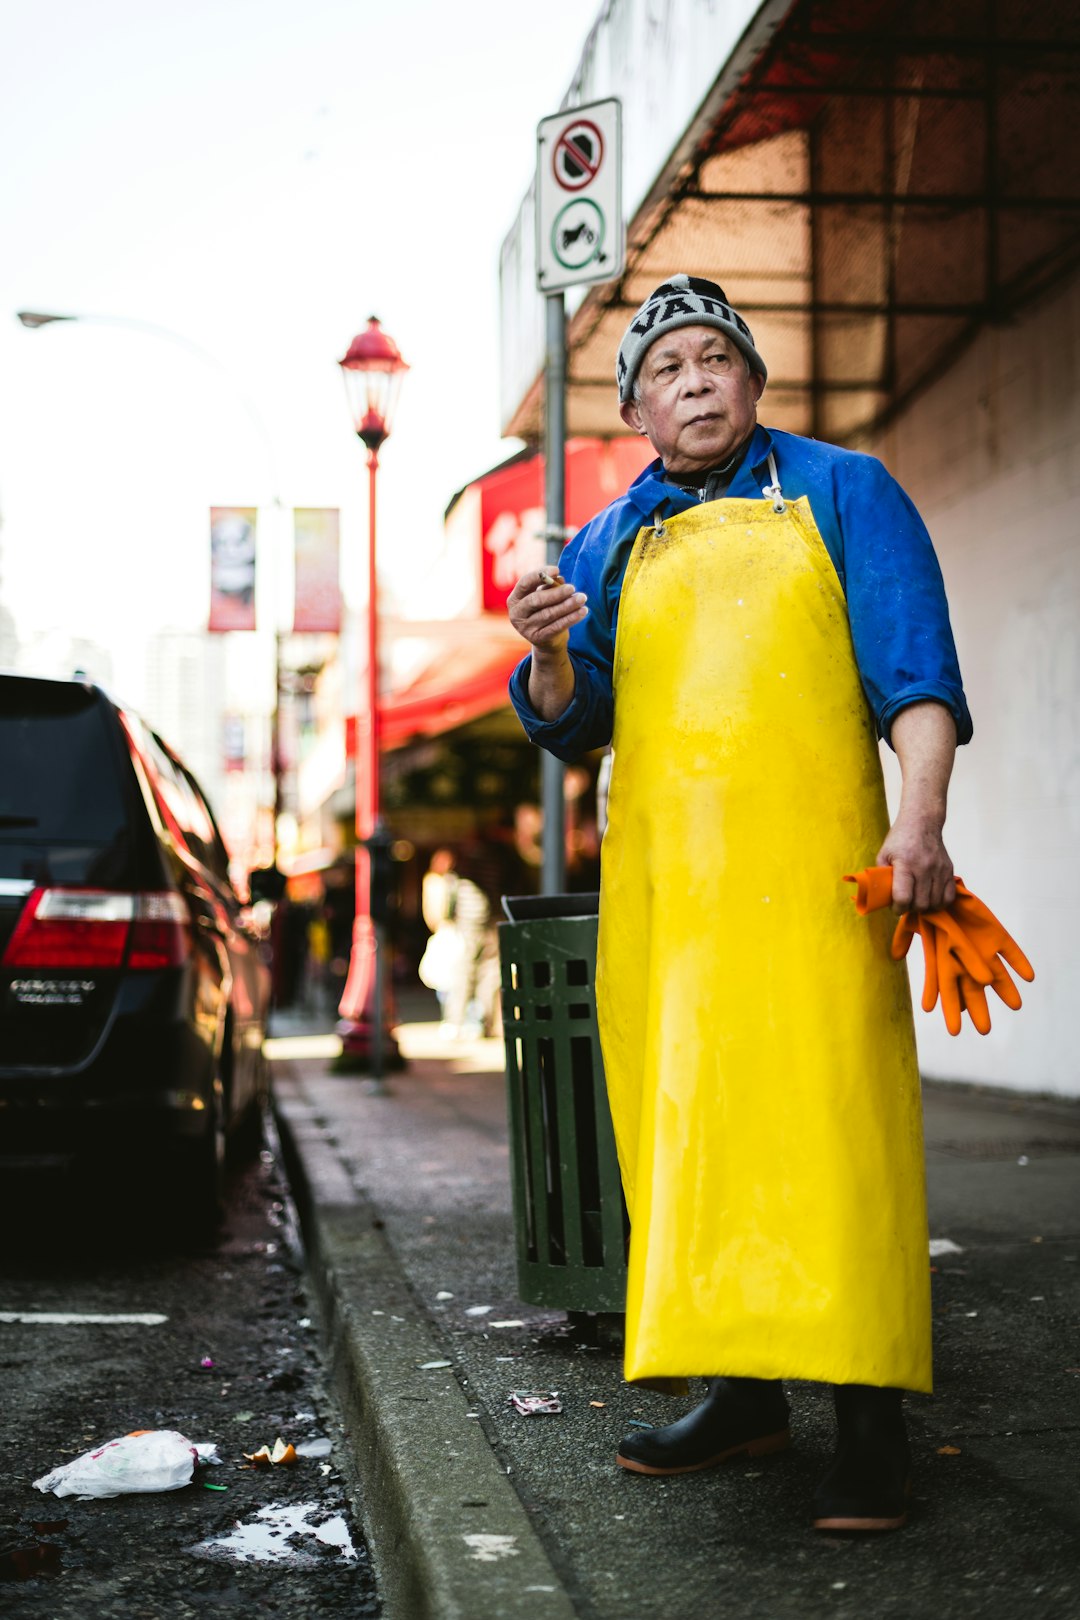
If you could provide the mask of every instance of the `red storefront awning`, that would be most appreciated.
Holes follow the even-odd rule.
[[[381,740],[384,751],[399,747],[413,738],[440,734],[493,711],[508,702],[507,685],[511,672],[527,650],[526,644],[516,639],[509,645],[504,633],[495,638],[480,622],[463,627],[474,633],[472,640],[459,643],[447,651],[404,691],[391,696],[381,710]]]

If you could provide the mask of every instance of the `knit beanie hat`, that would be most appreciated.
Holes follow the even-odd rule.
[[[616,371],[620,403],[627,403],[632,397],[634,381],[648,347],[664,333],[690,325],[712,326],[725,333],[746,357],[751,368],[767,379],[767,367],[756,350],[749,326],[730,305],[721,287],[712,281],[682,273],[673,276],[655,290],[643,304],[627,329],[619,348]]]

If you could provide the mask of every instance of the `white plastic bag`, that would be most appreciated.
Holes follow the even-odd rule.
[[[459,929],[452,923],[443,923],[430,937],[418,968],[418,976],[423,984],[436,991],[449,991],[463,968],[465,957],[465,941]]]
[[[55,1469],[33,1482],[35,1489],[61,1497],[105,1498],[127,1493],[153,1493],[178,1489],[190,1483],[201,1452],[213,1449],[208,1447],[199,1448],[177,1431],[138,1431],[110,1441]]]

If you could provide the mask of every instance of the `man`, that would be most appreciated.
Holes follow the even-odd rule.
[[[872,863],[892,866],[894,909],[935,909],[956,897],[942,830],[955,745],[972,735],[939,571],[927,533],[911,502],[876,460],[757,425],[767,372],[749,328],[714,282],[677,274],[647,298],[621,342],[616,370],[623,421],[650,440],[659,457],[567,546],[560,567],[523,576],[509,598],[510,619],[532,648],[511,681],[512,698],[529,736],[564,760],[614,739],[614,764],[602,864],[597,1000],[610,1099],[631,1226],[626,1345],[627,1379],[709,1378],[707,1399],[680,1422],[625,1438],[617,1461],[634,1472],[667,1475],[781,1449],[789,1443],[784,1377],[834,1384],[839,1446],[813,1506],[819,1529],[891,1530],[905,1522],[910,1463],[900,1392],[931,1390],[928,1256],[918,1072],[906,971],[890,959],[888,914],[857,918],[841,875]],[[889,827],[877,747],[879,734],[896,750],[903,776],[900,810]]]

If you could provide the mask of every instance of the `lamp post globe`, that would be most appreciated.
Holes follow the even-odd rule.
[[[355,430],[371,454],[375,456],[390,433],[394,411],[404,373],[409,369],[393,339],[384,331],[378,318],[372,315],[365,330],[354,338],[340,364]]]
[[[380,729],[376,527],[376,493],[380,451],[390,432],[401,381],[408,368],[396,344],[373,315],[364,331],[355,337],[340,362],[354,429],[367,450],[369,488],[368,596],[366,622],[367,671],[357,710],[355,761],[356,791],[356,908],[348,975],[340,1003],[338,1032],[345,1052],[369,1064],[373,1079],[380,1082],[387,1059],[397,1062],[398,1056],[386,1015],[385,958],[382,912],[388,885],[389,838],[381,820],[379,784]]]

